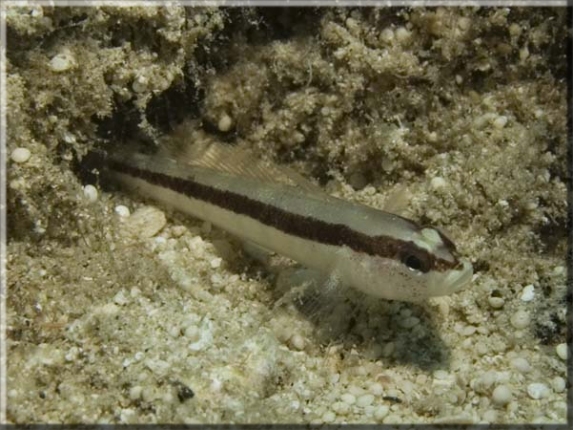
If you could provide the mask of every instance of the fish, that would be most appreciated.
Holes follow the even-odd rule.
[[[325,274],[330,283],[348,286],[379,299],[415,302],[432,297],[448,295],[458,292],[469,284],[474,273],[470,260],[461,257],[453,241],[438,229],[421,225],[402,216],[362,204],[331,196],[309,180],[288,167],[257,159],[245,149],[215,141],[181,143],[185,138],[166,145],[154,155],[129,150],[107,153],[103,165],[103,172],[126,189],[199,219],[207,221],[246,242],[289,258],[310,269]]]

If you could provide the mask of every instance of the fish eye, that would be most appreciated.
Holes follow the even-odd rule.
[[[420,256],[416,255],[412,253],[406,253],[402,259],[402,263],[410,269],[423,272],[427,272],[429,270],[429,266],[428,261],[424,258]]]

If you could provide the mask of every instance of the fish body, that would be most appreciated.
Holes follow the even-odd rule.
[[[106,168],[118,182],[140,194],[219,227],[244,240],[285,256],[372,296],[386,299],[412,301],[454,293],[469,283],[473,273],[472,264],[459,258],[454,244],[438,230],[421,226],[403,217],[367,206],[329,196],[310,183],[284,169],[267,168],[231,148],[225,148],[221,145],[212,145],[202,150],[176,156],[153,156],[141,154],[113,155],[107,159]]]

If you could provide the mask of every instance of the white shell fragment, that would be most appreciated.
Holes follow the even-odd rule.
[[[495,309],[497,309],[501,308],[505,304],[505,300],[501,297],[490,296],[488,299],[488,302],[491,307]]]
[[[560,393],[566,390],[566,382],[564,378],[558,376],[552,379],[551,384],[553,389],[556,393]]]
[[[91,203],[97,201],[98,197],[98,191],[96,187],[92,185],[87,185],[83,187],[83,189],[84,197]]]
[[[216,257],[210,261],[210,264],[213,269],[216,269],[220,267],[222,262],[222,258],[218,257]]]
[[[510,320],[513,327],[517,329],[523,329],[527,327],[529,325],[530,321],[530,317],[528,312],[521,310],[519,310],[512,316]]]
[[[542,383],[532,383],[527,386],[527,392],[530,397],[535,400],[547,397],[550,393],[551,392],[550,388],[546,385]]]
[[[341,395],[341,401],[350,405],[354,404],[356,402],[356,398],[353,394],[347,393],[345,393]]]
[[[144,76],[139,75],[134,81],[132,85],[133,92],[140,93],[146,90],[148,86],[148,79]]]
[[[334,420],[336,419],[336,416],[334,412],[330,411],[326,411],[323,415],[322,417],[322,421],[326,423],[330,423],[335,421]]]
[[[386,28],[381,32],[379,37],[381,42],[387,43],[391,43],[394,39],[395,38],[394,31],[390,28]]]
[[[57,72],[61,72],[71,69],[75,64],[75,58],[69,50],[65,50],[55,56],[50,60],[49,65],[52,71]]]
[[[290,346],[296,350],[302,351],[305,347],[305,340],[302,336],[298,334],[294,334],[289,340],[289,346]]]
[[[556,346],[556,352],[558,356],[561,360],[566,361],[568,356],[568,350],[567,345],[566,343],[562,343]]]
[[[389,412],[389,407],[386,405],[381,405],[375,410],[374,415],[374,416],[377,420],[381,420],[387,416]]]
[[[502,406],[508,404],[512,399],[512,394],[511,390],[508,386],[504,385],[498,385],[493,391],[492,396],[492,400],[495,405]]]
[[[408,41],[411,35],[410,31],[404,27],[398,27],[395,32],[395,36],[397,41],[401,43]]]
[[[508,121],[508,118],[505,116],[498,116],[497,118],[493,120],[493,126],[498,129],[500,129],[504,128]]]
[[[218,129],[222,132],[226,132],[230,130],[233,124],[232,118],[227,114],[225,113],[219,118],[218,125]]]
[[[119,205],[117,206],[116,206],[114,210],[115,210],[116,214],[120,216],[121,218],[125,218],[130,216],[130,209],[123,205]]]
[[[436,190],[444,187],[448,184],[447,183],[445,179],[441,177],[433,177],[430,183],[432,189]]]
[[[511,364],[513,368],[522,373],[526,373],[530,371],[531,371],[531,366],[527,360],[525,358],[521,357],[517,357],[511,361]]]
[[[19,148],[14,149],[11,154],[11,159],[16,163],[25,163],[30,158],[31,154],[30,150],[26,148],[21,147],[17,147]]]
[[[521,294],[521,300],[525,302],[528,302],[533,300],[535,296],[534,287],[533,285],[529,285],[525,287],[524,288]]]
[[[125,227],[126,233],[129,235],[141,238],[150,238],[156,235],[160,231],[161,231],[166,224],[166,218],[163,212],[155,207],[147,206],[138,209],[126,220]]]
[[[357,406],[363,408],[372,404],[374,400],[374,396],[371,394],[366,394],[362,395],[357,399],[356,404]]]

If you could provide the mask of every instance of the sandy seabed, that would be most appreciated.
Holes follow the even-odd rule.
[[[563,8],[309,8],[56,7],[2,5],[6,24],[7,156],[7,421],[14,423],[530,423],[565,423],[567,418],[566,311],[567,191],[567,10]],[[396,211],[418,222],[445,228],[475,269],[474,281],[464,292],[415,304],[369,299],[351,291],[326,312],[316,309],[310,314],[277,292],[274,274],[242,252],[240,244],[223,231],[140,198],[101,186],[98,177],[82,168],[81,160],[91,148],[112,149],[134,140],[157,146],[185,120],[189,140],[213,140],[241,145],[259,157],[287,165],[338,197]]]

